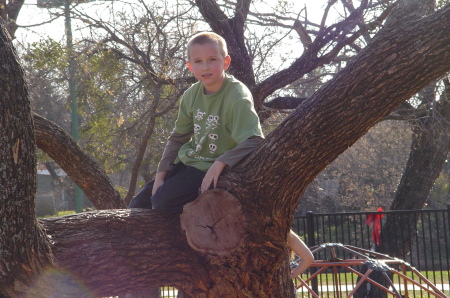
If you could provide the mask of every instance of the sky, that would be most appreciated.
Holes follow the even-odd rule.
[[[36,42],[47,37],[50,37],[57,41],[61,41],[65,40],[64,23],[64,18],[60,17],[50,23],[35,27],[29,27],[19,28],[16,33],[16,41],[23,43],[27,43]],[[29,26],[39,24],[50,19],[51,19],[47,9],[37,7],[37,0],[26,0],[19,14],[19,17],[17,23],[22,26]],[[296,6],[302,9],[307,1],[308,13],[308,18],[313,18],[315,13],[320,16],[323,10],[324,5],[328,0],[317,0],[313,1],[303,0],[293,0]],[[110,5],[112,1],[96,1],[80,5],[82,8],[92,12],[98,10],[101,5]],[[74,34],[75,37],[76,35],[77,28],[83,27],[79,24],[77,25],[76,21],[73,21],[72,25]],[[120,5],[121,1],[116,1],[114,5]],[[56,9],[52,9],[52,11],[57,11]]]

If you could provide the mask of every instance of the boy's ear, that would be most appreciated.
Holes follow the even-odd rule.
[[[191,72],[192,72],[192,66],[189,61],[186,61],[186,65]]]
[[[224,70],[227,70],[229,67],[231,62],[231,58],[230,56],[226,56],[224,60]]]

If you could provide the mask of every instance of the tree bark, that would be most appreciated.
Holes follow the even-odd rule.
[[[125,208],[125,205],[119,194],[106,174],[98,165],[95,161],[82,151],[82,150],[69,134],[64,130],[52,122],[34,113],[36,140],[37,147],[49,155],[69,176],[83,191],[89,198],[96,208],[100,210],[105,209]]]
[[[284,271],[289,272],[288,267],[280,266],[283,260],[287,260],[287,251],[284,243],[279,247],[251,245],[222,258],[201,254],[189,248],[186,238],[181,231],[179,216],[163,216],[151,210],[132,209],[130,210],[110,210],[85,213],[58,218],[41,219],[51,238],[55,264],[61,271],[66,273],[66,279],[70,285],[79,280],[77,290],[71,288],[72,293],[76,293],[76,297],[87,297],[89,293],[98,296],[109,296],[120,295],[165,285],[175,286],[194,297],[219,297],[223,295],[231,297],[273,297],[273,291],[284,294],[279,297],[289,297],[287,290],[293,289],[291,280],[286,273],[284,277],[285,283],[281,286],[278,275]],[[256,268],[261,271],[248,271],[248,267]],[[267,292],[266,283],[272,290]],[[263,244],[266,239],[260,239]]]
[[[89,291],[99,296],[119,295],[131,291],[137,291],[164,285],[172,285],[195,297],[294,297],[293,288],[289,272],[286,239],[299,198],[307,186],[329,163],[405,100],[450,70],[450,7],[448,4],[444,9],[424,18],[417,18],[384,27],[368,46],[342,71],[306,101],[272,132],[251,156],[223,176],[219,181],[219,187],[228,191],[240,202],[246,225],[243,244],[228,254],[220,256],[204,255],[189,248],[181,229],[179,218],[159,215],[151,210],[121,210],[92,212],[43,221],[52,240],[52,250],[57,267],[72,274]]]
[[[42,272],[42,268],[51,263],[51,256],[49,240],[35,219],[36,169],[34,133],[27,87],[23,72],[9,36],[0,18],[0,116],[0,168],[0,296],[16,296],[24,294],[28,289],[28,285]]]
[[[67,272],[75,279],[82,281],[79,285],[80,297],[87,295],[86,289],[96,296],[113,296],[142,291],[154,287],[162,286],[161,282],[174,286],[179,286],[191,283],[197,276],[204,279],[205,272],[201,265],[204,261],[199,260],[200,256],[195,256],[189,248],[182,234],[178,217],[163,216],[150,210],[133,209],[129,210],[123,210],[108,210],[96,212],[87,212],[77,215],[41,220],[53,241],[52,250],[54,254],[54,262],[63,272]],[[78,259],[77,265],[73,260]],[[189,274],[196,271],[195,275]]]
[[[6,0],[2,1],[1,0],[0,11],[0,19],[3,19],[5,25],[10,35],[14,38],[15,31],[16,31],[18,27],[16,23],[17,18],[20,11],[24,3],[24,0],[7,1],[9,2],[7,4]]]

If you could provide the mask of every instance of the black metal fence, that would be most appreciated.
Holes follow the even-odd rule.
[[[345,213],[331,214],[316,214],[309,212],[304,216],[295,218],[292,229],[304,238],[309,247],[325,243],[340,243],[370,250],[378,250],[380,246],[376,245],[377,236],[386,237],[381,229],[380,234],[374,233],[373,221],[367,219],[378,217],[382,226],[389,221],[391,225],[395,218],[394,229],[390,234],[388,239],[384,239],[384,248],[389,251],[400,251],[396,256],[423,273],[426,278],[436,285],[448,295],[450,262],[450,204],[447,209],[439,210],[425,210]],[[327,251],[323,251],[314,257],[321,260],[327,260],[331,257]],[[408,297],[430,297],[422,291],[416,291],[413,286],[413,296]],[[333,281],[322,278],[320,284],[326,288],[331,286]],[[399,244],[401,242],[402,249],[395,247],[390,247],[391,243]],[[343,253],[340,258],[344,259],[352,257]],[[349,284],[356,284],[356,280],[350,280]],[[410,239],[410,241],[398,241],[400,239]],[[320,297],[334,297],[322,295]]]
[[[445,210],[423,210],[401,211],[373,212],[340,213],[328,214],[316,214],[309,212],[304,216],[295,218],[292,229],[303,237],[305,241],[310,247],[324,243],[340,243],[355,246],[369,250],[374,248],[375,245],[372,234],[373,226],[366,224],[368,215],[383,215],[381,222],[382,226],[390,216],[396,216],[401,221],[418,214],[417,226],[409,226],[409,232],[402,229],[397,231],[399,235],[394,235],[394,237],[406,234],[411,234],[412,238],[407,250],[399,257],[409,263],[420,271],[434,271],[438,270],[442,271],[449,270],[450,266],[450,222],[449,218],[450,210],[450,206]]]
[[[450,204],[447,209],[439,210],[423,210],[401,211],[373,212],[337,213],[329,214],[315,214],[309,211],[306,216],[296,217],[294,221],[292,229],[300,235],[310,247],[326,243],[339,243],[353,246],[368,250],[375,249],[376,245],[373,231],[374,227],[373,222],[366,221],[370,217],[379,216],[381,226],[394,217],[399,221],[411,223],[411,217],[415,224],[402,225],[398,224],[397,235],[390,235],[396,239],[410,234],[410,240],[403,251],[402,255],[397,256],[419,270],[429,280],[440,288],[445,294],[449,295],[450,251]],[[333,287],[333,280],[326,271],[320,279],[319,297],[336,297],[335,293],[324,293]],[[344,276],[347,286],[345,290],[341,290],[340,298],[343,293],[347,295],[357,281],[355,276],[350,277]],[[422,290],[418,290],[413,287],[409,297],[432,297]],[[163,288],[160,297],[176,297],[176,290],[171,288]],[[327,251],[323,251],[316,255],[316,259],[326,260],[330,258]],[[305,291],[300,291],[298,297],[313,297]],[[338,257],[343,259],[352,257],[344,253]],[[305,278],[310,273],[306,273]]]

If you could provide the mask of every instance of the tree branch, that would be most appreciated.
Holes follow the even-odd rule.
[[[236,2],[235,11],[235,15],[233,19],[232,20],[234,31],[237,35],[238,36],[244,36],[244,32],[245,24],[248,15],[251,2],[251,0],[240,0]]]
[[[220,186],[230,190],[236,196],[235,191],[243,191],[237,185],[247,180],[246,189],[255,189],[257,194],[252,191],[252,196],[271,198],[263,203],[268,205],[268,214],[260,214],[259,217],[278,218],[290,218],[303,191],[322,169],[366,133],[368,129],[385,117],[401,103],[425,87],[428,83],[444,75],[450,68],[450,37],[447,33],[450,25],[450,4],[428,17],[411,20],[407,23],[399,23],[384,27],[372,41],[370,45],[364,49],[339,73],[292,113],[266,138],[261,147],[242,163],[233,169],[234,174],[228,173]],[[274,183],[256,177],[278,177]],[[263,163],[265,167],[253,167],[249,165]],[[392,39],[396,40],[396,46],[389,45]],[[252,212],[244,207],[244,212]],[[246,202],[245,206],[253,205]]]
[[[297,20],[294,22],[294,26],[293,26],[299,36],[302,43],[305,48],[308,48],[309,46],[312,42],[311,38],[308,34],[308,33],[299,20]]]
[[[288,97],[276,97],[276,98],[270,101],[263,104],[264,106],[265,107],[273,109],[281,110],[288,109],[293,109],[297,108],[300,104],[306,100],[308,98]]]
[[[7,3],[5,8],[4,4],[4,0],[3,3],[0,3],[0,19],[3,18],[6,23],[9,33],[13,38],[18,27],[16,23],[18,15],[24,3],[24,0],[16,0],[14,1],[8,1],[8,5]]]
[[[299,79],[316,68],[332,61],[344,47],[353,43],[364,31],[361,29],[347,37],[347,35],[357,24],[365,7],[363,1],[358,9],[345,19],[331,26],[322,28],[313,42],[309,43],[309,39],[305,39],[304,43],[308,44],[301,57],[294,61],[290,66],[267,78],[252,89],[253,94],[256,102],[255,106],[262,104],[261,101],[278,89],[283,87]],[[319,52],[331,41],[337,41],[331,51],[318,57]],[[294,26],[298,26],[298,21]]]
[[[85,193],[90,199],[97,209],[126,208],[117,190],[115,190],[110,180],[96,162],[86,155],[67,132],[52,122],[34,113],[34,117],[36,140],[36,145],[56,161],[59,165],[69,176]]]
[[[204,267],[205,257],[190,249],[183,233],[181,233],[180,221],[178,216],[165,216],[157,213],[152,210],[136,209],[111,210],[87,212],[63,217],[43,219],[40,221],[52,239],[52,250],[54,258],[54,263],[61,272],[67,272],[67,281],[72,282],[71,275],[82,281],[78,290],[88,289],[90,294],[99,297],[123,295],[157,287],[164,284],[191,291],[198,286],[198,280],[210,280]]]
[[[255,85],[255,80],[250,58],[244,42],[244,37],[242,33],[242,29],[239,29],[240,24],[233,24],[233,20],[228,19],[226,15],[222,12],[216,2],[212,0],[196,0],[195,2],[200,12],[213,31],[222,36],[227,42],[229,53],[233,62],[230,67],[229,71],[242,81],[245,84],[250,88]],[[249,4],[248,0],[242,2],[244,6],[244,14],[241,12],[236,12],[237,15],[241,14],[240,18],[242,19],[245,14],[245,5]],[[237,26],[237,32],[236,30],[235,26]]]

